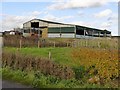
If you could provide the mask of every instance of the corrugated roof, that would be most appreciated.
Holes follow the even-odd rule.
[[[57,24],[68,25],[75,25],[73,24],[68,24],[56,22],[46,20],[38,19],[33,19],[31,20],[24,23],[24,24],[32,21],[33,20],[37,20],[49,23]]]
[[[24,23],[24,24],[32,21],[33,20],[37,20],[49,23],[58,24],[67,25],[71,25],[84,28],[89,29],[100,31],[102,31],[111,32],[107,30],[104,30],[93,28],[88,27],[79,25],[72,24],[68,24],[56,22],[46,20],[40,19],[33,19],[31,20]]]

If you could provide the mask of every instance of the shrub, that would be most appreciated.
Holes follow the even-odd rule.
[[[74,61],[79,65],[80,65],[84,66],[87,71],[88,69],[88,73],[91,77],[95,75],[98,75],[102,81],[107,83],[108,82],[112,80],[114,77],[114,79],[118,78],[118,59],[119,61],[118,54],[118,50],[114,49],[111,50],[107,49],[99,49],[83,48],[77,49],[79,48],[75,49],[71,52],[71,59],[72,57]],[[92,67],[94,68],[91,68]]]
[[[84,77],[85,75],[85,67],[83,66],[79,66],[81,67],[77,67],[73,68],[73,69],[75,73],[75,77],[76,79],[80,79]]]

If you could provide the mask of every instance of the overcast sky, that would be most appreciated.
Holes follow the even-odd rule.
[[[112,35],[118,35],[118,1],[120,0],[1,0],[0,7],[1,10],[0,15],[0,23],[2,23],[2,28],[0,28],[0,31],[5,30],[11,30],[14,28],[18,27],[22,28],[22,25],[23,23],[35,18],[49,20],[59,22],[74,24],[86,26],[101,29],[106,29],[111,31],[112,33]]]

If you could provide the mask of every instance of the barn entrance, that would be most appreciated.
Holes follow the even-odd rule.
[[[42,30],[41,37],[43,38],[47,38],[48,36],[48,27],[40,27],[41,32]]]
[[[40,26],[40,23],[38,22],[31,22],[31,28],[33,29],[32,33],[34,34],[32,35],[38,35],[36,36],[44,38],[48,37],[48,27],[46,26]]]

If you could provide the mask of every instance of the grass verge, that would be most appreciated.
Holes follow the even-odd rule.
[[[104,86],[104,87],[99,85],[86,83],[81,80],[77,80],[73,78],[73,79],[66,80],[57,78],[55,77],[50,76],[46,76],[39,72],[33,72],[35,71],[27,72],[26,72],[18,70],[13,70],[8,67],[4,68],[2,68],[1,67],[0,72],[2,72],[3,79],[10,80],[21,83],[26,85],[30,85],[31,87],[40,88],[107,88],[110,86]]]

